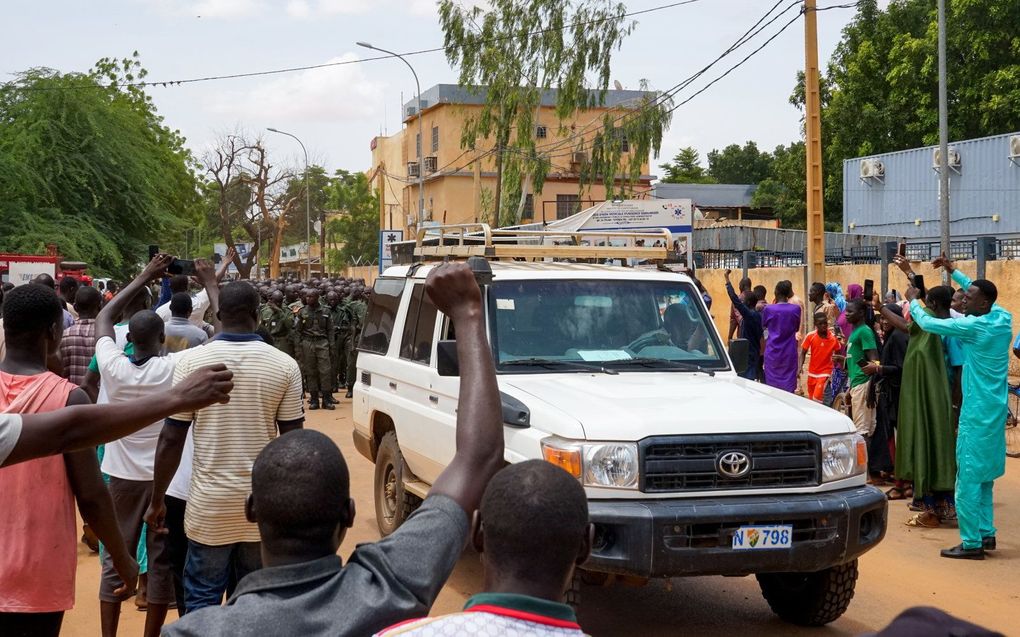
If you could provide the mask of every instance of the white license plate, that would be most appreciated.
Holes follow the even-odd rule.
[[[732,550],[755,550],[789,548],[792,546],[792,535],[793,529],[792,525],[773,525],[769,526],[741,526],[734,532],[732,542]]]

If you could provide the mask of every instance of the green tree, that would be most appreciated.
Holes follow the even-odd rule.
[[[708,166],[708,173],[716,182],[726,184],[757,184],[769,176],[771,168],[772,158],[770,154],[759,150],[755,142],[747,141],[742,147],[736,144],[731,144],[720,150],[713,150],[707,154]]]
[[[773,159],[769,176],[760,182],[752,198],[752,205],[756,207],[772,207],[784,228],[804,228],[806,223],[806,162],[805,145],[803,141],[791,143],[789,146],[779,145],[772,154]]]
[[[681,148],[672,161],[659,165],[667,174],[660,180],[665,183],[699,183],[703,184],[716,183],[716,179],[710,175],[701,164],[700,155],[697,150],[692,147]]]
[[[878,8],[877,0],[861,0],[856,17],[845,27],[842,38],[829,63],[824,83],[822,119],[827,219],[841,219],[842,163],[844,159],[935,144],[938,139],[937,108],[937,28],[935,3],[928,0],[893,0],[884,11]],[[960,0],[947,3],[947,48],[950,139],[968,139],[1020,129],[1020,41],[1015,30],[1020,21],[1020,3],[997,0]],[[803,103],[801,80],[791,100],[799,106]]]
[[[597,182],[605,183],[609,197],[620,188],[616,178],[623,177],[623,190],[639,177],[642,164],[653,151],[657,156],[663,133],[669,122],[669,102],[650,94],[618,111],[606,112],[592,138],[570,133],[566,125],[576,114],[603,105],[609,83],[611,57],[634,26],[625,19],[625,7],[610,0],[491,0],[488,12],[479,7],[466,8],[457,0],[439,0],[439,10],[447,61],[459,69],[459,84],[484,90],[486,99],[480,110],[464,122],[461,144],[466,149],[491,140],[496,166],[495,217],[504,224],[518,222],[526,193],[540,193],[554,159],[579,151],[588,153],[588,160],[579,173],[580,187]],[[555,123],[566,140],[538,146],[534,133],[543,93],[555,88]]]
[[[326,239],[333,248],[327,251],[327,264],[330,270],[336,272],[352,264],[377,262],[379,243],[379,202],[366,175],[360,172],[354,173],[343,170],[337,170],[325,190],[327,207],[340,212],[339,216],[329,221],[326,226]]]
[[[41,252],[47,243],[55,243],[66,258],[88,262],[94,273],[126,275],[144,258],[149,243],[158,243],[164,248],[183,247],[184,230],[198,223],[201,215],[200,195],[193,162],[180,133],[167,127],[146,92],[133,84],[146,76],[136,53],[124,60],[102,59],[89,72],[63,74],[50,69],[32,69],[18,74],[14,80],[0,85],[0,229],[0,251]]]

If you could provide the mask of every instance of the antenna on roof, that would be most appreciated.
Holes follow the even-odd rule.
[[[624,88],[622,84],[618,80],[614,80],[614,86],[616,90],[620,90],[620,91],[624,90]]]

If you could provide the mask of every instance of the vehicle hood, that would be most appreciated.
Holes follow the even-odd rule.
[[[618,375],[594,374],[526,374],[501,378],[501,385],[531,408],[536,400],[544,402],[541,412],[565,414],[582,426],[586,440],[637,441],[649,436],[691,434],[810,431],[822,435],[854,432],[852,421],[829,408],[787,392],[731,375],[708,375],[679,372],[622,372]],[[558,435],[556,423],[533,421],[532,425]]]

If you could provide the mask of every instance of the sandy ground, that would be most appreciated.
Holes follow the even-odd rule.
[[[891,503],[889,532],[880,546],[863,557],[855,598],[845,616],[823,629],[797,629],[774,618],[761,596],[755,579],[711,577],[657,581],[639,588],[616,584],[603,588],[585,587],[579,620],[586,631],[597,637],[613,635],[701,635],[720,634],[787,635],[853,635],[882,628],[901,611],[914,605],[931,605],[1005,633],[1020,636],[1011,615],[1020,607],[1020,540],[1014,530],[1020,528],[1020,459],[1007,459],[1007,475],[997,482],[995,493],[999,551],[983,562],[945,560],[938,556],[939,549],[959,542],[956,529],[924,530],[904,526],[908,513],[904,502]],[[352,496],[356,499],[360,515],[340,552],[344,557],[356,543],[378,539],[372,495],[373,468],[352,446],[349,401],[334,412],[310,412],[309,426],[327,433],[338,443],[349,462],[352,475]],[[76,608],[66,615],[62,634],[68,637],[92,637],[100,634],[98,594],[99,565],[97,556],[80,544]],[[466,553],[432,609],[435,614],[456,611],[481,584],[481,572],[476,555]],[[140,635],[144,617],[129,600],[123,607],[120,635]]]

